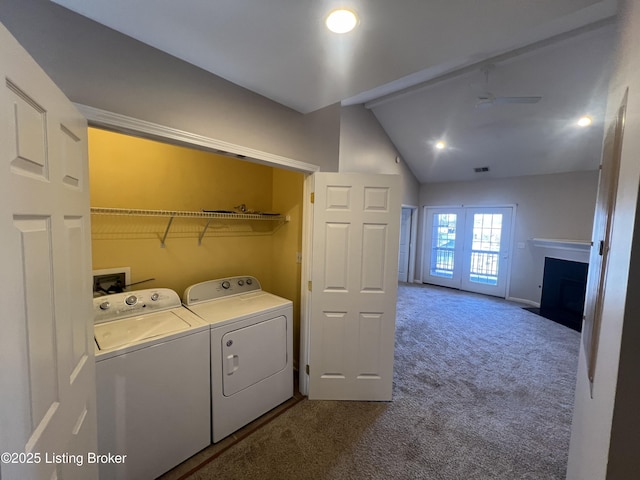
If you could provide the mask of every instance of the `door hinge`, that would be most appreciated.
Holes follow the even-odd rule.
[[[308,281],[308,291],[310,291],[311,293],[312,289],[312,281]]]
[[[599,246],[599,255],[602,256],[603,256],[604,250],[604,242],[605,241],[601,240]]]
[[[310,366],[307,364],[305,368],[305,371],[308,376],[310,373]]]
[[[313,192],[311,192],[310,197],[310,203],[314,204],[315,200],[315,193]]]

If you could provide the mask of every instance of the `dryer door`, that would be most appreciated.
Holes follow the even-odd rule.
[[[287,363],[287,324],[285,316],[279,316],[271,319],[226,333],[221,340],[221,345],[223,369],[223,395],[228,397],[263,380],[283,370]]]

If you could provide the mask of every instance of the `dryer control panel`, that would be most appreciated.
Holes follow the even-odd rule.
[[[173,290],[165,288],[157,288],[112,294],[99,297],[93,298],[94,323],[100,323],[145,314],[177,307],[181,307],[181,301],[177,293]]]
[[[193,305],[205,301],[261,290],[261,286],[257,278],[250,276],[237,276],[227,278],[211,280],[193,285],[186,289],[183,296],[183,303],[186,305]]]

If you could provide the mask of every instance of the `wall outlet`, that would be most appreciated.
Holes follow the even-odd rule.
[[[301,252],[297,252],[296,257],[296,262],[297,264],[301,264],[302,262],[302,254]]]

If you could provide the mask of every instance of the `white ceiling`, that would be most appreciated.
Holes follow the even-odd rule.
[[[595,169],[599,160],[608,68],[613,44],[613,27],[589,28],[578,36],[562,34],[615,15],[616,0],[296,0],[109,0],[51,0],[63,6],[305,114],[340,101],[344,105],[363,103],[371,109],[420,183]],[[482,110],[473,107],[484,82],[481,66],[489,62],[496,65],[489,75],[489,90],[497,96],[540,95],[544,98],[535,105],[496,105]],[[337,6],[349,6],[357,12],[361,21],[355,31],[341,36],[327,31],[322,23],[327,13]],[[579,130],[571,125],[577,115],[588,112],[596,121],[592,127]],[[439,138],[445,138],[449,147],[436,155],[431,145]],[[489,166],[491,171],[479,175],[472,171],[475,166]],[[560,35],[560,39],[541,46],[535,43]]]

